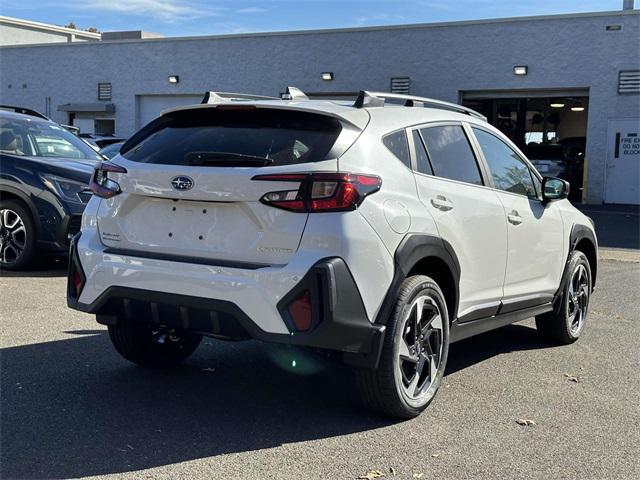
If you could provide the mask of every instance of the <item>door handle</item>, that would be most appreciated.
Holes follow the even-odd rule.
[[[518,225],[522,223],[523,219],[522,218],[516,210],[512,210],[507,216],[510,223],[514,225]]]
[[[445,197],[441,195],[439,195],[432,199],[431,200],[431,204],[436,208],[443,211],[448,211],[453,209],[453,204]]]

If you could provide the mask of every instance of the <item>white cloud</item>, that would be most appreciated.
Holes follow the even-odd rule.
[[[222,14],[222,9],[218,7],[212,7],[196,3],[177,0],[111,0],[107,1],[99,0],[88,0],[76,6],[76,8],[89,9],[95,10],[96,12],[107,11],[125,14],[147,16],[169,23],[179,21],[192,19],[204,16],[218,16]]]
[[[237,9],[237,13],[243,14],[262,13],[267,11],[267,9],[259,7],[245,7],[247,8],[242,8],[238,10]]]

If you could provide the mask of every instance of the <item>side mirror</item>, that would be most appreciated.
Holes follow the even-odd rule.
[[[569,182],[565,180],[555,177],[544,177],[542,182],[543,198],[544,201],[547,202],[554,200],[558,200],[567,198],[569,194],[570,186]]]

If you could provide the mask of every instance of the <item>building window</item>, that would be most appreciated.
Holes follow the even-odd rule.
[[[94,124],[94,133],[98,135],[115,135],[115,119],[95,119]]]
[[[105,100],[107,101],[112,99],[112,87],[111,83],[98,83],[98,100]]]
[[[409,94],[410,90],[410,84],[411,82],[410,77],[391,77],[391,85],[390,87],[391,93],[404,94]]]
[[[618,94],[640,94],[640,70],[631,70],[627,71],[619,71],[618,88]]]

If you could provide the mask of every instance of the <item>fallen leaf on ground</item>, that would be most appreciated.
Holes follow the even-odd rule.
[[[439,457],[440,454],[439,453],[435,453],[431,455],[432,458],[436,458]]]
[[[567,380],[575,383],[579,383],[579,377],[577,377],[567,373],[564,374],[564,375],[567,379]]]
[[[396,475],[396,471],[394,467],[390,467],[389,472],[390,470],[391,475],[394,476]]]
[[[413,478],[419,479],[423,477],[424,474],[422,473],[414,473],[413,476]]]
[[[372,480],[378,478],[383,477],[386,475],[384,473],[378,470],[369,470],[366,475],[361,476],[357,477],[358,479],[359,480]]]
[[[516,423],[523,426],[535,426],[536,424],[537,423],[533,420],[524,418],[520,418],[516,420]]]

